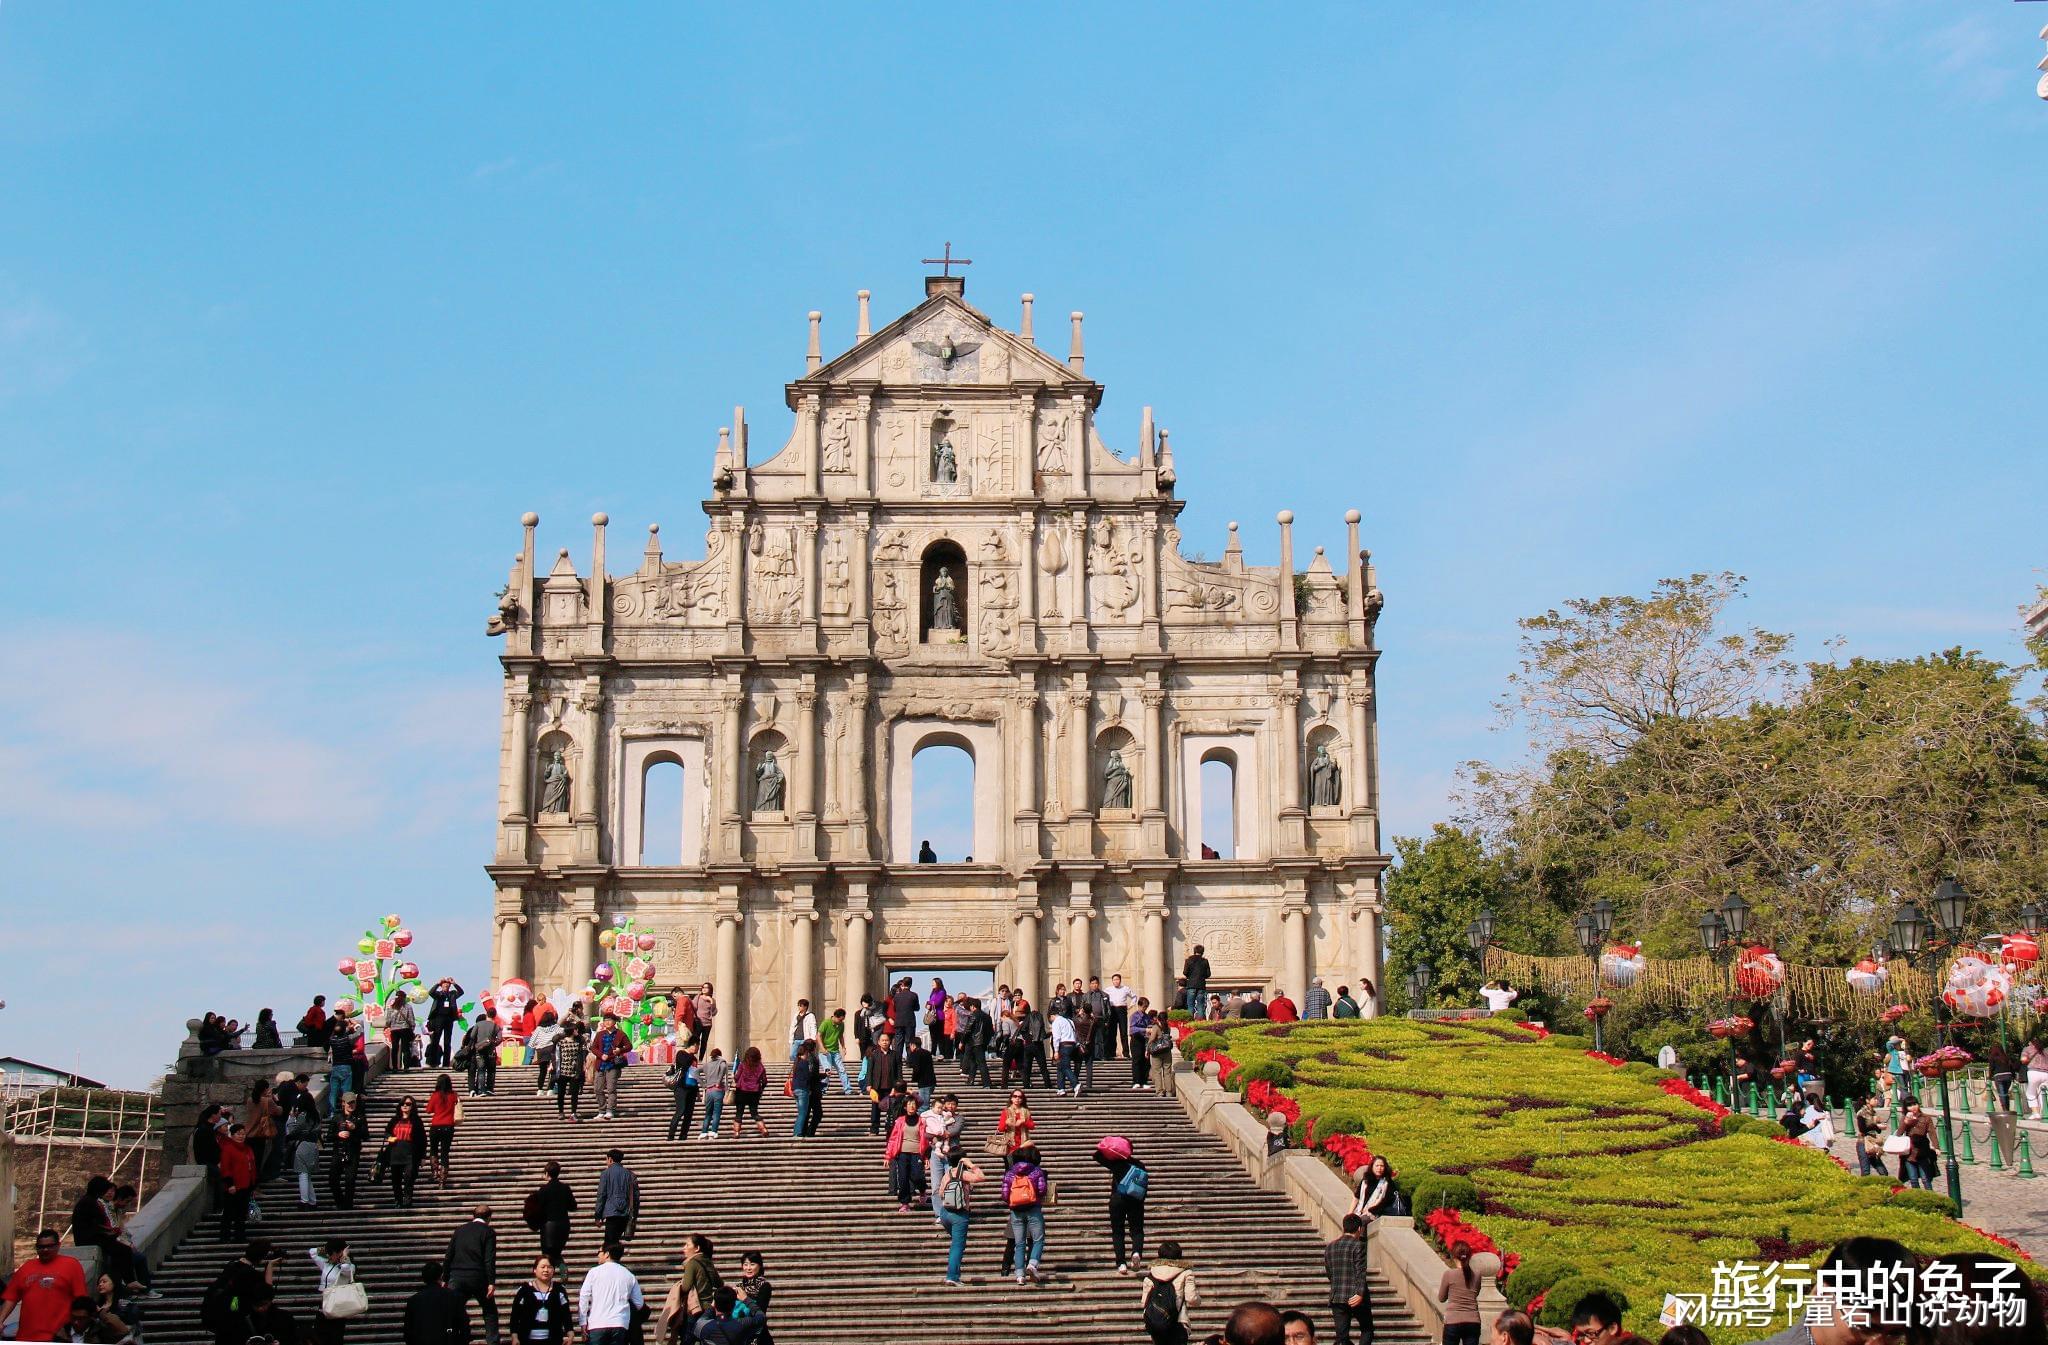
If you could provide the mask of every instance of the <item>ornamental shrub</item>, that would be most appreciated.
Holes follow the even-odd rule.
[[[1512,1006],[1492,1014],[1494,1018],[1512,1022],[1530,1022],[1530,1016],[1526,1011]]]
[[[1478,1189],[1469,1179],[1459,1176],[1432,1174],[1429,1178],[1416,1183],[1411,1200],[1413,1215],[1419,1219],[1438,1209],[1476,1211],[1481,1207]]]
[[[1192,1014],[1184,1009],[1169,1009],[1167,1013],[1168,1022],[1183,1022],[1192,1020]]]
[[[1228,1043],[1225,1037],[1219,1033],[1208,1031],[1198,1031],[1190,1034],[1182,1046],[1182,1053],[1185,1059],[1194,1060],[1198,1053],[1204,1050],[1227,1050]]]
[[[1577,1273],[1575,1266],[1562,1258],[1538,1253],[1523,1260],[1507,1278],[1503,1291],[1511,1303],[1519,1308],[1549,1289],[1560,1280]]]
[[[1318,1140],[1334,1134],[1347,1134],[1363,1137],[1367,1132],[1367,1121],[1361,1112],[1348,1108],[1331,1108],[1304,1120],[1312,1120]]]
[[[1954,1202],[1945,1194],[1921,1189],[1908,1188],[1887,1195],[1883,1203],[1890,1206],[1922,1212],[1940,1214],[1953,1219],[1958,1215]]]
[[[1632,1077],[1654,1082],[1666,1076],[1670,1072],[1659,1069],[1650,1063],[1639,1061],[1631,1061],[1621,1067],[1622,1072]]]
[[[1395,1188],[1397,1193],[1406,1200],[1412,1210],[1414,1205],[1416,1188],[1422,1182],[1437,1178],[1441,1175],[1426,1166],[1414,1165],[1406,1168],[1396,1166],[1395,1179]]]
[[[1603,1292],[1612,1298],[1625,1314],[1630,1306],[1626,1293],[1611,1280],[1592,1274],[1566,1275],[1549,1286],[1545,1301],[1537,1319],[1539,1325],[1569,1328],[1572,1309],[1585,1297],[1596,1292]]]
[[[1291,1066],[1283,1061],[1271,1060],[1254,1065],[1240,1068],[1232,1077],[1232,1086],[1242,1090],[1255,1081],[1264,1081],[1276,1088],[1289,1088],[1295,1085],[1295,1076]]]
[[[1590,1038],[1583,1035],[1554,1032],[1544,1040],[1547,1045],[1582,1053],[1590,1049],[1592,1045]]]

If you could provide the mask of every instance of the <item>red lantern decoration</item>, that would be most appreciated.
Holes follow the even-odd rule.
[[[1599,996],[1589,1001],[1584,1011],[1584,1016],[1590,1020],[1602,1019],[1613,1009],[1614,1003],[1609,997]]]
[[[1858,961],[1844,976],[1851,988],[1861,994],[1875,994],[1883,988],[1888,978],[1888,969],[1870,957]]]
[[[2001,940],[2001,955],[2008,965],[2023,969],[2031,966],[2039,960],[2041,951],[2039,942],[2032,935],[2023,932],[2005,936]]]
[[[1774,994],[1784,983],[1786,974],[1784,963],[1773,951],[1761,946],[1753,946],[1743,950],[1736,962],[1734,970],[1734,982],[1739,992],[1752,999],[1766,998]]]
[[[1708,1026],[1709,1033],[1719,1039],[1734,1037],[1745,1036],[1755,1029],[1754,1021],[1745,1016],[1737,1015],[1712,1021]]]
[[[1878,1016],[1879,1020],[1886,1025],[1895,1025],[1911,1012],[1909,1005],[1896,1003],[1883,1010]]]

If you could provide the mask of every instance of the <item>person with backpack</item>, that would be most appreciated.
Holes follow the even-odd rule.
[[[567,1291],[556,1281],[556,1264],[544,1252],[534,1263],[531,1278],[514,1293],[509,1315],[511,1338],[518,1345],[563,1345],[573,1325],[573,1308]]]
[[[472,1337],[466,1305],[460,1297],[445,1285],[442,1262],[428,1259],[421,1267],[422,1287],[409,1297],[404,1305],[402,1338],[405,1345],[468,1345]]]
[[[304,1045],[314,1047],[323,1047],[327,1044],[330,1030],[325,995],[314,995],[311,1005],[295,1027]]]
[[[1158,1094],[1163,1097],[1172,1097],[1175,1091],[1175,1063],[1173,1056],[1175,1041],[1171,1022],[1164,1012],[1151,1016],[1146,1046],[1148,1079]]]
[[[469,1026],[458,1054],[458,1062],[466,1066],[468,1073],[469,1097],[489,1096],[494,1093],[498,1063],[498,1050],[503,1035],[495,1018],[486,1013],[480,1013],[476,1021]]]
[[[724,1283],[713,1262],[714,1248],[709,1236],[694,1232],[684,1237],[685,1256],[675,1281],[663,1305],[659,1317],[663,1339],[690,1341],[695,1339],[695,1329],[700,1318],[712,1309],[715,1293]]]
[[[966,1155],[956,1132],[948,1142],[940,1185],[934,1202],[940,1222],[950,1238],[947,1271],[945,1281],[947,1287],[962,1288],[961,1276],[971,1215],[972,1189],[984,1180],[986,1173]]]
[[[571,1227],[571,1220],[577,1204],[573,1189],[561,1179],[559,1163],[550,1159],[544,1166],[546,1180],[525,1197],[522,1207],[522,1220],[528,1229],[538,1235],[542,1254],[560,1269]]]
[[[1147,1271],[1141,1291],[1143,1323],[1153,1345],[1188,1345],[1187,1310],[1200,1302],[1192,1271],[1183,1258],[1182,1248],[1177,1241],[1168,1240],[1161,1244],[1159,1257]]]
[[[673,1105],[667,1136],[670,1141],[690,1138],[700,1090],[697,1059],[687,1048],[678,1048],[673,1060],[662,1077],[671,1090]]]
[[[330,1197],[337,1209],[348,1209],[354,1206],[367,1123],[358,1097],[353,1093],[344,1095],[341,1106],[330,1118],[328,1128],[328,1164],[327,1181]]]
[[[1113,1252],[1118,1274],[1126,1275],[1143,1270],[1145,1202],[1149,1193],[1149,1172],[1134,1155],[1130,1142],[1125,1137],[1112,1135],[1098,1142],[1093,1158],[1111,1174],[1109,1209]],[[1127,1261],[1125,1253],[1127,1235],[1132,1253]]]
[[[1020,1286],[1029,1280],[1035,1283],[1043,1281],[1040,1263],[1043,1255],[1045,1235],[1044,1204],[1048,1180],[1039,1164],[1037,1149],[1028,1145],[1012,1152],[1004,1178],[1003,1193],[1009,1217],[1009,1233],[1015,1248],[1015,1279]]]
[[[282,1258],[265,1240],[250,1241],[242,1255],[226,1264],[202,1295],[199,1314],[202,1327],[213,1335],[217,1345],[245,1345],[251,1333],[251,1318],[259,1290],[269,1291]],[[44,1236],[49,1238],[54,1252],[55,1234],[47,1232],[38,1236],[38,1256],[40,1260]],[[16,1274],[17,1283],[28,1267]],[[83,1292],[82,1272],[79,1281],[79,1292]]]

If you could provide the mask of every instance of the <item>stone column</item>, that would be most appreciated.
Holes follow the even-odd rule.
[[[507,698],[511,713],[510,756],[507,773],[510,805],[505,821],[525,821],[531,816],[528,777],[531,754],[530,735],[530,713],[534,698],[528,691],[513,691]]]
[[[1163,723],[1164,690],[1156,687],[1146,687],[1140,691],[1143,713],[1144,741],[1141,748],[1141,811],[1147,815],[1163,812],[1163,780],[1166,750]]]
[[[594,676],[587,679],[577,703],[579,714],[577,733],[583,749],[580,768],[571,781],[573,820],[577,831],[576,852],[579,862],[598,861],[598,813],[600,806],[599,782],[603,768],[602,719],[603,698],[600,678]]]
[[[1159,569],[1158,558],[1159,532],[1156,514],[1147,513],[1140,521],[1143,555],[1141,610],[1145,643],[1154,648],[1159,648],[1163,638],[1159,600]],[[1152,479],[1151,471],[1144,473],[1144,484],[1149,490]]]
[[[863,511],[853,519],[853,554],[849,557],[852,583],[852,621],[864,637],[870,622],[870,551],[871,523],[868,515]],[[864,638],[858,647],[863,651],[868,648]]]
[[[1310,943],[1310,909],[1303,880],[1290,878],[1285,905],[1281,911],[1283,952],[1283,989],[1298,1003],[1305,997],[1311,972]]]
[[[819,524],[816,509],[806,511],[798,529],[800,578],[802,586],[801,612],[806,648],[817,648],[820,600],[819,548]]]
[[[597,916],[590,912],[578,912],[572,917],[571,953],[569,983],[573,993],[588,984],[597,961],[597,949],[596,934]]]
[[[1076,878],[1070,891],[1068,910],[1068,939],[1066,979],[1086,979],[1094,974],[1094,921],[1093,892],[1088,880]]]
[[[1072,493],[1086,498],[1089,490],[1090,420],[1086,394],[1076,392],[1070,399],[1074,440],[1071,445],[1070,476]]]
[[[863,880],[849,880],[847,906],[843,914],[839,1003],[851,1014],[857,1007],[860,995],[868,992],[868,973],[870,957],[870,929],[873,917],[870,909],[867,883]]]
[[[1069,647],[1077,650],[1086,648],[1090,616],[1087,589],[1088,543],[1085,508],[1073,510],[1067,522],[1069,531],[1068,586]]]
[[[1280,527],[1279,614],[1280,643],[1282,648],[1293,649],[1299,646],[1299,621],[1295,606],[1292,531],[1293,514],[1291,510],[1282,510],[1275,516]]]
[[[862,393],[856,400],[856,413],[853,451],[855,455],[854,478],[856,490],[863,495],[873,495],[871,417],[873,401],[871,394]]]
[[[820,493],[820,431],[821,397],[817,392],[806,393],[801,402],[799,418],[802,459],[805,465],[805,489],[807,495],[816,496]]]
[[[1368,1018],[1377,1016],[1380,997],[1384,992],[1380,984],[1382,972],[1380,915],[1374,881],[1366,878],[1358,884],[1366,892],[1365,902],[1358,907],[1356,921],[1359,948],[1353,959],[1358,965],[1358,974],[1371,980],[1377,993],[1371,996],[1360,996],[1361,1015]]]
[[[1302,692],[1289,673],[1276,693],[1278,773],[1281,813],[1296,812],[1302,810],[1300,733],[1298,707]]]
[[[714,977],[719,1011],[714,1021],[713,1044],[722,1048],[728,1060],[734,1059],[743,1039],[743,1017],[747,994],[741,978],[740,952],[741,914],[737,906],[737,888],[728,888],[730,907],[723,904],[716,914]]]
[[[1090,773],[1090,703],[1092,698],[1085,673],[1076,673],[1070,685],[1067,700],[1069,719],[1069,769],[1067,809],[1069,817],[1093,812]]]
[[[796,1000],[809,999],[821,1022],[829,1016],[829,1010],[822,1006],[817,985],[817,928],[818,914],[815,903],[815,890],[812,884],[800,882],[795,885],[795,897],[787,937],[789,941],[788,964],[789,1004],[785,1007],[793,1014]]]
[[[803,686],[795,694],[798,712],[791,792],[792,815],[799,820],[815,820],[817,815],[815,804],[818,759],[817,722],[816,712],[818,695],[813,674],[805,674]]]
[[[1161,1013],[1171,1006],[1172,981],[1167,960],[1167,923],[1166,886],[1164,880],[1148,880],[1145,885],[1140,951],[1141,993],[1149,997]]]
[[[869,824],[869,795],[870,785],[868,761],[869,731],[867,712],[870,696],[867,674],[856,673],[847,697],[848,723],[846,737],[849,748],[846,807],[854,850],[853,858],[867,859],[872,854]]]
[[[493,985],[521,976],[522,954],[522,942],[521,931],[527,922],[527,917],[522,914],[500,914],[497,918],[497,941]],[[517,899],[518,894],[514,892],[512,896]]]
[[[1040,783],[1040,754],[1042,743],[1038,722],[1038,696],[1034,687],[1025,685],[1011,689],[1012,704],[1010,757],[1015,764],[1016,805],[1013,812],[1012,866],[1020,870],[1039,859],[1039,826],[1042,795]]]
[[[725,785],[725,799],[721,814],[721,851],[724,858],[737,858],[741,848],[741,830],[746,814],[745,763],[741,740],[744,691],[738,685],[729,685],[721,694],[721,726],[716,749]]]
[[[1013,931],[1011,945],[1012,976],[1017,987],[1035,1007],[1043,1008],[1043,948],[1040,924],[1041,917],[1036,878],[1021,878],[1017,884],[1016,904],[1013,908]]]

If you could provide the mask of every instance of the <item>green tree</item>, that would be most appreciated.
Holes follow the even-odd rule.
[[[1405,979],[1418,961],[1427,962],[1433,970],[1433,987],[1427,1001],[1434,1006],[1474,1005],[1482,978],[1466,930],[1483,908],[1496,911],[1496,939],[1506,945],[1526,948],[1525,939],[1539,934],[1543,923],[1526,917],[1526,888],[1511,854],[1490,851],[1478,831],[1439,823],[1428,839],[1396,837],[1397,864],[1389,874],[1386,890],[1389,953],[1384,990],[1393,1008],[1409,1008]]]

